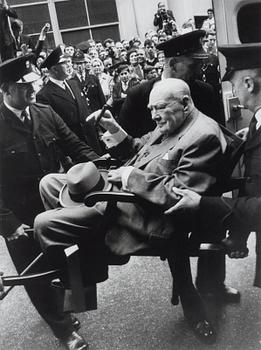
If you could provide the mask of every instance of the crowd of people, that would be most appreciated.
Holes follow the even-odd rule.
[[[41,268],[57,267],[63,272],[57,284],[27,285],[26,290],[35,307],[55,334],[69,350],[87,349],[88,345],[77,332],[79,321],[63,309],[70,286],[64,250],[74,244],[79,244],[81,262],[84,266],[83,281],[86,288],[108,278],[108,248],[113,254],[127,256],[140,250],[175,241],[172,232],[180,230],[180,222],[187,228],[186,219],[175,221],[181,206],[196,210],[206,210],[205,202],[211,206],[211,201],[201,197],[213,192],[227,165],[227,151],[236,136],[229,132],[225,135],[219,125],[225,123],[220,92],[220,83],[214,22],[212,9],[207,10],[209,17],[197,31],[189,19],[179,30],[173,14],[160,1],[153,23],[159,29],[148,31],[144,40],[136,37],[131,40],[114,41],[111,37],[101,41],[90,39],[75,46],[68,43],[47,49],[45,41],[50,25],[46,24],[42,29],[36,45],[23,33],[23,23],[4,0],[0,8],[1,24],[0,39],[1,46],[0,85],[3,102],[0,107],[0,130],[1,162],[4,166],[0,174],[0,214],[1,230],[18,273],[42,250],[47,258]],[[180,277],[179,293],[184,314],[196,335],[205,342],[214,342],[215,332],[205,313],[201,298],[211,295],[225,302],[239,302],[241,293],[225,284],[225,254],[220,254],[208,260],[199,258],[196,282],[197,291],[184,266],[177,273]],[[113,215],[102,201],[89,208],[83,205],[84,195],[95,190],[112,191],[131,192],[142,198],[142,204],[120,203]],[[232,78],[235,70],[259,68],[254,49],[251,61],[233,61],[236,56],[229,56],[230,51],[223,50],[229,57],[226,77],[238,88],[236,80]],[[99,171],[93,162],[111,157],[117,158],[123,166],[107,171]],[[248,93],[258,79],[258,72],[248,79]],[[244,102],[255,113],[258,106],[250,99]],[[214,220],[220,220],[224,211],[219,201],[221,215],[209,216]],[[232,219],[226,221],[226,228],[235,227],[233,214]],[[233,204],[225,210],[226,220],[234,209]],[[35,237],[28,235],[27,228],[34,226]],[[234,235],[227,244],[234,249]],[[251,166],[247,166],[247,175],[252,176]],[[250,226],[245,225],[245,242]],[[219,239],[226,238],[222,229]],[[258,226],[255,219],[254,228]]]

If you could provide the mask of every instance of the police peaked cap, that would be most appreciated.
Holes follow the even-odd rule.
[[[203,30],[195,30],[176,37],[170,39],[164,42],[157,45],[157,49],[164,51],[165,57],[174,57],[186,55],[191,55],[195,58],[200,59],[204,59],[208,57],[207,53],[203,50],[202,43],[202,39],[207,33]]]
[[[47,68],[48,70],[59,63],[65,62],[68,58],[69,56],[64,54],[64,51],[60,45],[59,45],[51,52],[43,62],[41,65],[41,68]]]
[[[221,80],[225,81],[230,79],[235,71],[240,70],[256,68],[261,68],[261,43],[250,43],[246,44],[224,45],[218,47],[219,51],[226,57],[227,65],[226,71],[224,76]]]
[[[41,76],[39,70],[32,64],[32,60],[35,56],[32,54],[28,54],[20,57],[7,60],[0,64],[0,84],[8,82],[25,83],[29,83],[38,80]]]

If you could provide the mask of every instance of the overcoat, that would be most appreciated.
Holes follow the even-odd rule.
[[[86,123],[86,118],[90,113],[86,100],[76,82],[71,80],[67,82],[72,92],[65,90],[49,80],[45,86],[37,93],[37,101],[41,103],[50,105],[54,110],[63,120],[67,125],[80,139],[88,144],[99,155],[103,154],[103,151],[97,135],[96,129],[92,121]]]

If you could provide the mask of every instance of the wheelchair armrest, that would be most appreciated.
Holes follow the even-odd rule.
[[[101,158],[103,157],[96,159],[92,162],[97,166],[97,168],[103,169],[107,169],[116,167],[116,168],[121,166],[122,164],[122,162],[117,159],[113,158]]]
[[[97,202],[103,201],[108,202],[121,202],[138,203],[142,201],[142,199],[134,194],[130,193],[115,192],[105,191],[97,191],[89,194],[85,197],[84,201],[85,205],[89,207],[93,206]]]

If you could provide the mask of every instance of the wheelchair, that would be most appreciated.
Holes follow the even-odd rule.
[[[193,283],[190,262],[190,256],[200,256],[213,253],[225,254],[223,246],[218,243],[205,242],[203,243],[189,238],[187,231],[180,242],[175,242],[177,248],[173,249],[171,242],[165,246],[142,250],[131,255],[138,256],[160,256],[162,259],[167,260],[173,280],[173,284],[171,300],[173,305],[178,305],[181,301],[185,317],[193,323],[190,307],[187,302],[188,298],[195,305],[194,313],[201,310],[201,300]],[[228,145],[226,153],[228,167],[222,170],[222,175],[212,192],[208,194],[217,196],[240,187],[245,179],[240,178],[232,179],[232,173],[242,154],[243,154],[244,142],[224,128],[222,128],[225,136],[234,136]],[[61,271],[57,269],[30,274],[31,269],[36,267],[40,260],[44,258],[41,252],[19,276],[8,276],[0,275],[0,300],[3,300],[16,285],[25,285],[33,283],[48,282],[60,277]],[[66,254],[68,265],[69,276],[75,309],[81,311],[86,302],[85,298],[82,292],[83,288],[83,284],[79,263],[79,251],[77,246],[72,246]],[[109,211],[114,209],[118,202],[140,203],[143,199],[131,193],[113,192],[94,192],[86,196],[84,201],[86,206],[93,206],[96,202],[103,201],[108,202]],[[108,261],[109,265],[120,265],[125,263],[129,260],[130,256],[119,257],[109,252]],[[95,164],[100,168],[110,168],[120,165],[112,161],[108,165],[109,160],[100,160]],[[96,286],[90,286],[90,295],[93,299],[95,306],[96,298]],[[203,335],[202,340],[205,340]]]

